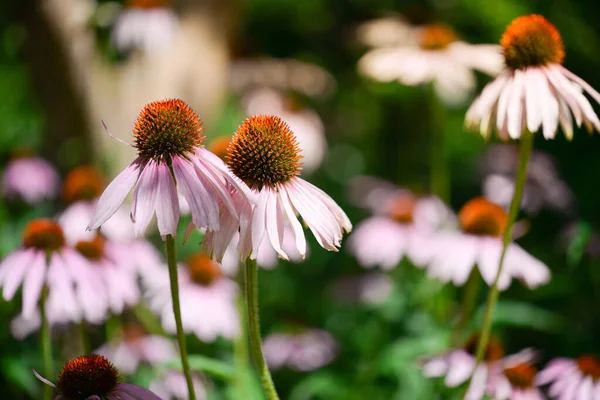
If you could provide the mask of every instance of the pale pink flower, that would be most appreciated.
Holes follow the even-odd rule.
[[[359,205],[369,208],[375,215],[361,222],[349,238],[349,250],[357,259],[360,265],[369,268],[377,266],[386,269],[395,268],[406,255],[415,265],[421,265],[427,261],[423,256],[429,246],[428,237],[434,232],[447,224],[451,224],[454,218],[452,212],[438,198],[432,197],[419,198],[410,192],[399,188],[391,184],[366,177],[362,177],[353,183],[351,191],[355,192],[363,189],[360,196],[353,196]]]
[[[478,364],[475,357],[475,352],[479,338],[476,334],[466,344],[464,348],[453,349],[444,354],[427,359],[423,364],[423,374],[427,377],[444,377],[444,383],[447,387],[454,388],[470,381],[464,400],[483,400],[485,393],[495,393],[497,383],[504,385],[506,381],[498,379],[504,370],[532,360],[534,356],[533,352],[527,349],[513,355],[506,356],[500,343],[493,335],[489,341],[483,361]],[[500,393],[504,392],[501,388]]]
[[[122,372],[126,374],[133,374],[141,363],[145,363],[155,367],[175,359],[178,355],[176,347],[171,339],[160,336],[147,334],[140,326],[133,324],[125,326],[120,336],[114,340],[105,344],[95,351],[96,354],[103,355],[108,359]]]
[[[201,340],[205,342],[213,342],[219,336],[230,340],[236,338],[240,334],[239,319],[235,303],[238,289],[234,282],[221,274],[218,264],[213,261],[204,253],[196,253],[188,258],[187,262],[179,267],[179,291],[184,332],[194,334]],[[176,333],[176,328],[172,308],[172,303],[167,269],[163,268],[162,274],[157,273],[145,282],[150,307],[161,319],[164,329],[171,333]]]
[[[558,358],[550,362],[537,376],[536,383],[540,385],[550,384],[548,394],[551,399],[566,400],[595,400],[600,398],[600,361],[597,357],[589,355],[585,355],[576,359]]]
[[[92,323],[100,323],[105,319],[107,312],[106,286],[96,278],[96,274],[88,261],[72,248],[66,246],[64,236],[59,226],[46,218],[31,221],[24,232],[22,247],[7,256],[0,265],[0,285],[5,301],[11,301],[20,285],[22,285],[22,318],[27,319],[34,319],[44,286],[48,289],[46,308],[47,317],[50,323],[57,323],[69,321],[78,322],[85,320]]]
[[[155,393],[163,400],[188,400],[189,396],[185,377],[182,372],[169,370],[165,372],[155,380],[151,382],[149,387],[151,391]],[[200,379],[196,374],[192,374],[192,380],[197,400],[205,400],[207,396],[206,388]]]
[[[495,75],[503,69],[503,62],[499,45],[474,45],[458,40],[456,33],[450,27],[439,25],[428,25],[414,28],[414,33],[406,35],[408,39],[401,43],[389,43],[385,41],[379,46],[365,54],[359,61],[358,68],[361,73],[373,79],[384,82],[398,81],[404,85],[413,86],[432,82],[438,96],[449,105],[462,104],[474,90],[476,85],[476,77],[473,71],[478,70],[490,75]]]
[[[324,248],[331,251],[338,251],[344,231],[348,232],[352,229],[352,225],[343,210],[323,191],[299,177],[301,166],[301,157],[297,143],[291,130],[280,118],[273,116],[253,116],[243,122],[230,142],[228,154],[228,163],[234,175],[248,185],[252,193],[250,197],[254,202],[251,224],[244,229],[240,224],[240,233],[244,239],[239,242],[246,245],[250,242],[246,239],[251,235],[252,258],[256,259],[262,239],[267,240],[280,257],[287,260],[289,256],[282,248],[285,226],[290,226],[294,235],[296,249],[303,257],[306,253],[306,241],[303,229],[297,215],[298,213],[314,235],[318,243]],[[232,230],[215,233],[215,237],[208,237],[205,245],[211,254],[215,253],[214,248],[221,248],[223,254],[229,242],[237,231]],[[240,256],[244,259],[245,253],[240,250]],[[233,218],[222,218],[230,221]]]
[[[277,116],[287,123],[294,133],[303,156],[302,163],[302,172],[308,174],[316,170],[321,164],[327,151],[327,143],[325,135],[325,127],[320,117],[313,109],[306,107],[298,106],[290,96],[286,97],[281,93],[265,87],[253,89],[243,96],[242,101],[247,115],[271,114]]]
[[[263,350],[266,361],[270,369],[275,370],[280,369],[285,366],[298,371],[306,372],[318,369],[330,363],[334,360],[337,353],[337,344],[334,338],[328,332],[318,329],[308,329],[298,333],[274,333],[266,337],[263,342]]]
[[[537,370],[529,361],[513,362],[504,366],[504,370],[491,377],[486,393],[494,400],[545,400],[546,398],[536,383]]]
[[[419,39],[418,30],[413,27],[402,15],[388,16],[365,22],[358,27],[356,34],[358,41],[367,46],[372,47],[390,47],[395,46],[418,45]]]
[[[458,286],[464,285],[472,271],[476,266],[485,282],[491,286],[496,278],[502,247],[502,236],[507,224],[508,217],[506,213],[501,207],[482,198],[474,198],[465,204],[459,213],[460,231],[448,232],[439,232],[429,238],[429,245],[424,250],[428,275],[443,282],[452,282]],[[551,276],[550,271],[546,265],[532,256],[515,243],[510,243],[507,250],[502,271],[498,283],[498,288],[503,291],[509,287],[513,278],[522,280],[528,287],[532,289],[548,282]]]
[[[53,199],[57,196],[59,184],[59,176],[57,171],[50,163],[43,159],[38,157],[18,157],[8,162],[2,176],[2,193],[4,197],[11,200],[20,199],[31,205],[38,204],[44,200]]]
[[[165,49],[172,43],[179,26],[179,22],[178,18],[172,9],[168,6],[169,0],[131,0],[126,3],[126,7],[120,13],[115,23],[112,31],[111,40],[114,47],[120,51],[129,51],[134,49],[138,49],[150,54],[159,52]]]
[[[143,234],[152,217],[156,212],[159,233],[163,236],[176,234],[180,213],[177,189],[179,189],[190,205],[193,223],[197,228],[205,227],[215,230],[219,230],[219,205],[224,205],[236,220],[238,215],[232,194],[239,193],[238,183],[228,175],[226,166],[221,160],[201,146],[204,139],[202,123],[196,113],[181,100],[166,100],[152,103],[146,106],[139,115],[134,130],[135,143],[139,156],[110,183],[98,201],[96,212],[87,229],[97,229],[117,211],[131,190],[135,186],[131,215],[136,236]],[[242,197],[241,202],[248,201]]]
[[[533,150],[528,163],[527,175],[520,207],[527,213],[537,213],[543,208],[547,208],[568,213],[573,210],[574,197],[567,183],[561,180],[554,161],[550,156],[543,152]],[[484,176],[483,191],[484,197],[508,210],[513,195],[514,187],[514,179],[518,165],[518,150],[515,146],[508,144],[492,145],[482,158],[482,168]]]
[[[151,391],[135,384],[119,382],[119,372],[104,356],[92,354],[81,356],[71,360],[64,365],[59,373],[56,385],[33,371],[39,380],[55,389],[55,396],[52,400],[67,400],[80,399],[93,400],[97,399],[110,400],[162,400]]]
[[[487,138],[496,129],[501,139],[519,138],[525,129],[533,133],[541,130],[546,140],[555,138],[560,123],[565,137],[570,140],[573,136],[573,116],[578,127],[583,123],[589,131],[600,130],[600,122],[590,103],[583,94],[587,92],[596,102],[600,102],[600,94],[583,80],[562,66],[565,54],[562,39],[556,28],[540,15],[530,15],[517,18],[509,25],[501,39],[506,65],[506,69],[493,81],[486,86],[479,97],[473,103],[466,114],[466,126],[476,129]]]

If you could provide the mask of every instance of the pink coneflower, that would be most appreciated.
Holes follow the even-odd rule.
[[[119,382],[120,378],[117,370],[105,357],[98,355],[84,355],[71,360],[64,365],[59,374],[56,385],[36,374],[39,380],[56,389],[54,400],[91,400],[95,399],[112,400],[162,400],[156,394],[145,388],[134,384]]]
[[[114,365],[122,372],[126,374],[133,374],[141,363],[146,363],[154,367],[172,360],[177,357],[177,350],[172,340],[161,336],[147,334],[142,327],[136,324],[127,324],[123,329],[121,336],[115,340],[105,344],[94,352],[98,354],[102,355],[111,360]],[[186,388],[184,379],[184,390]]]
[[[482,362],[478,364],[475,357],[476,346],[479,341],[479,335],[474,335],[468,340],[463,348],[453,349],[442,355],[428,359],[423,365],[423,374],[428,377],[444,377],[444,384],[448,387],[457,387],[469,381],[469,387],[465,396],[465,400],[479,400],[483,398],[485,393],[495,393],[501,372],[530,361],[533,357],[531,350],[527,349],[513,355],[506,356],[502,345],[498,339],[492,336],[489,341]],[[506,383],[502,380],[502,384]]]
[[[491,377],[490,384],[486,391],[495,400],[542,400],[546,399],[536,383],[537,369],[529,362],[526,361],[522,362],[517,362],[505,367],[505,369],[494,377]]]
[[[476,85],[476,78],[473,70],[478,70],[493,76],[502,71],[503,65],[500,46],[490,45],[473,45],[459,40],[456,33],[449,27],[444,25],[427,25],[420,27],[414,28],[413,40],[408,40],[404,43],[388,45],[371,50],[360,59],[358,67],[361,73],[376,80],[384,82],[398,81],[403,84],[411,86],[432,82],[438,95],[448,104],[461,104],[472,93]]]
[[[427,260],[423,256],[430,244],[427,239],[431,233],[436,231],[439,227],[452,218],[452,214],[442,201],[434,197],[419,198],[410,192],[397,188],[392,191],[380,192],[376,199],[370,199],[372,211],[376,214],[360,223],[353,234],[349,238],[349,250],[357,259],[360,265],[368,268],[379,266],[384,269],[390,269],[395,268],[404,256],[408,256],[411,261],[417,265],[421,265]]]
[[[35,316],[36,308],[40,300],[44,286],[48,287],[48,297],[45,304],[48,320],[57,322],[86,320],[93,323],[98,323],[104,320],[107,311],[105,286],[94,277],[96,276],[88,262],[74,250],[66,246],[62,230],[56,223],[47,219],[37,219],[29,223],[24,232],[22,247],[7,256],[0,265],[0,282],[5,300],[10,301],[14,296],[18,288],[22,283],[22,316],[27,319]]]
[[[130,0],[125,3],[125,7],[120,14],[114,25],[111,38],[113,46],[120,51],[127,51],[135,49],[139,49],[147,53],[155,53],[169,46],[172,42],[179,25],[178,18],[174,12],[169,6],[170,0]]]
[[[559,122],[567,139],[571,139],[573,135],[572,113],[578,128],[583,122],[588,130],[600,130],[600,122],[590,103],[582,92],[589,94],[596,102],[600,102],[600,94],[583,80],[562,66],[565,53],[561,36],[555,27],[540,15],[530,15],[517,18],[508,26],[501,40],[506,65],[506,69],[492,82],[486,86],[479,97],[473,103],[467,113],[466,120],[467,126],[477,129],[487,138],[495,128],[502,139],[519,138],[525,129],[533,133],[541,129],[545,138],[550,139],[555,137]]]
[[[150,383],[149,387],[152,392],[157,394],[162,400],[189,400],[185,377],[182,372],[169,370],[165,372],[156,379]],[[197,375],[193,375],[192,379],[197,399],[199,400],[203,400],[207,398],[206,390],[201,380]]]
[[[241,99],[248,116],[270,113],[276,115],[286,122],[294,133],[303,156],[302,161],[302,169],[303,173],[310,173],[316,170],[321,164],[327,151],[327,143],[325,135],[325,127],[320,117],[313,109],[299,105],[298,101],[289,96],[285,97],[284,94],[268,88],[264,87],[252,90]]]
[[[95,214],[89,225],[88,229],[97,229],[117,211],[131,190],[135,186],[131,215],[136,235],[142,235],[156,211],[159,232],[163,236],[176,234],[179,215],[178,188],[190,205],[193,223],[197,228],[206,227],[213,230],[219,230],[219,205],[223,204],[236,219],[237,213],[232,196],[238,185],[226,172],[226,168],[222,161],[202,146],[204,140],[202,124],[197,114],[181,100],[165,100],[152,103],[144,107],[137,120],[133,133],[139,157],[133,162],[111,182],[99,199]]]
[[[274,370],[280,369],[285,366],[298,371],[306,372],[318,369],[332,362],[337,354],[337,344],[334,338],[328,332],[318,329],[310,329],[297,333],[274,333],[265,338],[263,345],[264,356],[269,367]]]
[[[285,225],[290,226],[294,234],[296,250],[304,257],[306,250],[306,241],[302,226],[297,216],[297,212],[314,235],[321,246],[329,251],[338,251],[344,231],[349,232],[352,226],[345,213],[326,193],[299,177],[301,166],[301,155],[294,135],[287,124],[278,117],[261,115],[248,118],[240,126],[231,141],[228,150],[228,165],[235,176],[248,185],[253,193],[255,206],[252,217],[251,231],[252,259],[257,257],[259,247],[263,239],[267,240],[279,255],[286,260],[290,258],[282,248]],[[211,249],[221,247],[212,243],[228,244],[234,232],[226,235],[224,230],[223,236],[217,239],[213,238],[207,247]],[[249,234],[242,229],[241,234]],[[221,232],[216,232],[219,237]]]
[[[193,333],[201,340],[205,342],[212,342],[220,336],[231,340],[239,335],[239,318],[235,304],[238,289],[234,282],[222,275],[218,264],[210,259],[206,253],[195,253],[187,259],[186,264],[179,266],[179,276],[181,307],[183,330],[187,333]],[[163,274],[154,274],[151,281],[147,281],[149,304],[152,310],[160,316],[164,329],[171,333],[175,333],[175,322],[172,310],[169,283],[166,269],[163,269]]]
[[[473,268],[477,266],[481,275],[487,284],[491,286],[496,278],[502,246],[501,237],[506,228],[508,216],[501,207],[482,198],[478,197],[467,202],[460,211],[458,217],[461,230],[456,232],[440,232],[433,236],[428,248],[429,258],[427,269],[429,275],[444,282],[452,281],[456,285],[461,286],[466,282]],[[530,289],[549,282],[551,274],[546,265],[532,256],[516,244],[510,243],[507,250],[503,268],[498,281],[498,288],[503,291],[510,286],[512,278],[521,279]]]
[[[585,355],[576,359],[558,358],[550,362],[538,375],[536,379],[537,384],[542,385],[551,384],[548,393],[551,399],[570,400],[596,400],[600,394],[600,358],[590,355]]]
[[[44,200],[55,198],[58,194],[59,178],[58,172],[50,163],[43,159],[38,157],[17,157],[8,162],[2,176],[2,193],[4,197],[11,200],[20,199],[31,205],[37,204]]]
[[[116,314],[121,314],[126,307],[130,307],[136,304],[140,298],[140,291],[137,284],[136,277],[131,268],[117,258],[120,252],[113,252],[107,244],[107,240],[99,234],[90,241],[80,241],[75,244],[75,248],[82,256],[86,258],[91,268],[90,269],[93,274],[89,279],[96,279],[104,285],[106,289],[106,301],[111,311]]]

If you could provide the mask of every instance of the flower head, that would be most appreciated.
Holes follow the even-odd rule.
[[[117,400],[121,399],[142,400],[160,400],[160,398],[147,389],[137,385],[119,382],[120,378],[117,369],[103,356],[93,354],[77,357],[67,362],[60,371],[56,385],[36,374],[42,382],[56,388],[56,396],[53,400],[87,400],[96,399]]]
[[[72,203],[78,201],[85,201],[94,200],[99,197],[106,186],[105,178],[97,169],[90,165],[82,165],[72,169],[65,178],[63,183],[62,194],[64,200],[68,203]]]
[[[539,15],[530,15],[517,18],[509,25],[501,39],[506,68],[495,80],[486,86],[479,97],[473,103],[466,114],[466,126],[479,130],[481,134],[488,138],[494,129],[502,139],[519,138],[525,129],[532,133],[542,130],[546,139],[555,138],[559,123],[569,141],[573,135],[573,117],[578,127],[583,123],[589,131],[600,130],[600,121],[584,93],[592,97],[596,102],[600,102],[600,94],[584,81],[562,66],[565,53],[562,40],[556,28],[543,17]]]
[[[551,384],[548,391],[551,399],[590,399],[594,398],[594,393],[600,393],[600,358],[594,355],[582,355],[576,359],[558,358],[551,361],[536,377],[536,384],[541,385]]]
[[[197,114],[181,100],[164,100],[149,104],[141,111],[134,128],[134,146],[138,151],[138,158],[123,171],[106,189],[98,201],[96,212],[87,229],[96,229],[114,214],[134,186],[135,190],[131,214],[136,235],[140,235],[144,232],[154,213],[156,213],[159,231],[162,236],[175,235],[180,213],[177,188],[190,205],[193,225],[199,228],[205,227],[215,231],[219,229],[219,209],[221,205],[227,209],[233,220],[238,220],[238,206],[233,203],[234,196],[238,205],[247,201],[245,196],[239,194],[241,189],[238,183],[228,175],[227,168],[220,159],[201,146],[204,140],[202,124]]]
[[[2,179],[2,194],[9,199],[21,199],[27,203],[33,205],[37,204],[44,200],[55,198],[58,192],[59,182],[59,176],[54,166],[42,158],[27,156],[25,157],[16,157],[8,162],[3,172]]]
[[[428,274],[445,282],[451,281],[456,285],[464,285],[475,265],[488,285],[492,285],[496,277],[500,257],[502,250],[502,242],[501,237],[506,227],[508,217],[502,208],[480,197],[468,201],[459,212],[459,231],[450,231],[440,232],[430,237],[429,245],[423,248],[424,253],[423,258],[426,262]],[[513,277],[523,280],[528,287],[534,288],[549,281],[550,277],[550,272],[546,265],[533,257],[516,244],[510,243],[507,250],[503,268],[498,283],[499,290],[504,290],[509,287]]]
[[[294,135],[288,125],[278,117],[261,115],[248,118],[240,126],[231,140],[228,150],[227,162],[235,177],[245,182],[251,189],[255,207],[251,213],[246,213],[251,222],[246,228],[240,230],[240,243],[251,242],[251,257],[256,258],[261,241],[266,236],[279,256],[285,259],[290,259],[282,248],[284,225],[291,226],[298,251],[303,257],[306,252],[306,242],[303,230],[296,213],[301,216],[322,247],[335,252],[340,245],[344,231],[349,232],[352,226],[345,213],[327,194],[299,177],[301,169],[300,152]],[[209,231],[205,245],[211,254],[223,255],[227,246],[238,230],[230,230],[215,234]],[[241,258],[246,257],[247,252],[240,251]],[[251,235],[251,240],[244,239]]]
[[[23,234],[23,247],[49,252],[53,252],[62,248],[65,244],[65,238],[62,230],[59,225],[49,219],[38,219],[32,221],[27,225]]]

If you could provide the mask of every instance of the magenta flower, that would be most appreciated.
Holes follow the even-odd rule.
[[[230,168],[234,175],[248,185],[253,194],[254,209],[245,215],[251,216],[251,224],[245,229],[240,225],[240,233],[244,239],[240,241],[243,248],[250,242],[246,239],[251,237],[251,258],[256,259],[262,239],[266,239],[281,258],[288,260],[289,256],[283,249],[283,236],[286,226],[290,227],[294,236],[296,249],[300,255],[304,256],[306,252],[306,241],[302,226],[297,216],[298,213],[322,247],[331,251],[338,251],[344,231],[348,232],[352,229],[352,225],[343,210],[323,191],[299,177],[301,166],[301,155],[294,135],[287,124],[278,117],[261,115],[248,118],[240,126],[229,144],[227,160]],[[217,238],[212,238],[209,228],[209,236],[205,245],[211,254],[217,253],[224,254],[226,247],[237,230],[216,232]],[[240,256],[244,259],[245,253],[240,250]],[[231,220],[231,216],[223,219]]]
[[[551,399],[570,400],[594,400],[600,398],[600,360],[595,356],[589,355],[585,355],[576,359],[558,358],[550,362],[537,376],[536,380],[537,384],[542,385],[550,384],[548,394]]]
[[[194,334],[201,340],[205,342],[213,342],[220,336],[227,339],[232,339],[238,336],[240,331],[238,314],[235,303],[238,290],[236,283],[221,274],[219,265],[210,259],[206,253],[195,253],[188,258],[186,262],[179,267],[179,277],[181,309],[184,332]],[[146,292],[150,307],[161,319],[164,330],[174,334],[176,330],[172,307],[167,269],[162,269],[161,273],[152,274],[145,282]]]
[[[295,370],[306,372],[318,369],[332,362],[337,354],[337,344],[334,338],[328,332],[318,329],[308,329],[298,333],[274,333],[265,338],[263,345],[264,356],[270,368],[274,370],[279,369],[285,366]]]
[[[239,218],[234,201],[234,196],[239,190],[238,184],[226,173],[227,169],[221,160],[201,146],[204,140],[202,124],[197,114],[181,100],[166,100],[152,103],[144,108],[137,119],[133,133],[138,154],[137,158],[108,185],[98,202],[95,214],[87,229],[97,229],[117,211],[131,190],[135,187],[131,215],[136,236],[143,234],[152,217],[156,213],[159,232],[163,236],[176,234],[180,213],[177,187],[190,205],[193,223],[197,228],[205,227],[215,231],[219,230],[219,207],[221,203],[235,219]]]
[[[5,300],[10,301],[14,296],[18,288],[22,285],[22,316],[26,319],[35,317],[37,307],[44,286],[48,287],[48,298],[46,302],[47,319],[52,322],[79,321],[84,320],[94,323],[102,322],[106,316],[107,309],[105,285],[96,276],[87,260],[65,244],[65,239],[61,228],[51,220],[39,219],[29,223],[24,232],[22,247],[7,256],[0,265],[0,286]]]
[[[93,354],[77,357],[66,363],[61,370],[56,385],[36,373],[37,377],[44,383],[56,389],[54,400],[93,400],[97,399],[110,400],[162,400],[158,396],[146,388],[133,384],[119,382],[119,374],[117,370],[105,357]]]
[[[95,351],[96,354],[102,355],[111,360],[115,366],[122,372],[126,374],[133,374],[141,363],[146,363],[154,367],[172,360],[177,357],[177,350],[172,340],[162,336],[147,334],[140,325],[132,324],[124,326],[121,336],[115,340],[105,344]]]
[[[21,199],[27,203],[33,205],[37,204],[46,199],[53,199],[58,195],[59,177],[58,173],[52,165],[43,159],[38,157],[20,157],[9,161],[4,171],[2,178],[2,192],[5,197],[9,199]]]

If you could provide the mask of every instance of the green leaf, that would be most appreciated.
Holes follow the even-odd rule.
[[[212,377],[226,381],[234,381],[236,378],[235,370],[232,366],[224,362],[203,356],[199,355],[189,355],[188,358],[190,369],[200,371]],[[182,371],[181,361],[179,360],[164,364],[158,368],[172,369]]]
[[[512,326],[527,327],[536,330],[550,332],[560,331],[565,328],[567,322],[562,316],[531,304],[517,301],[504,300],[500,300],[496,307],[493,317],[493,324],[496,326]],[[485,307],[485,305],[481,305],[478,309],[471,323],[478,327],[481,323]]]
[[[11,382],[13,383],[33,398],[40,398],[41,393],[40,392],[41,383],[36,379],[32,371],[26,363],[20,358],[8,357],[2,359],[0,363],[0,367],[4,376]]]

